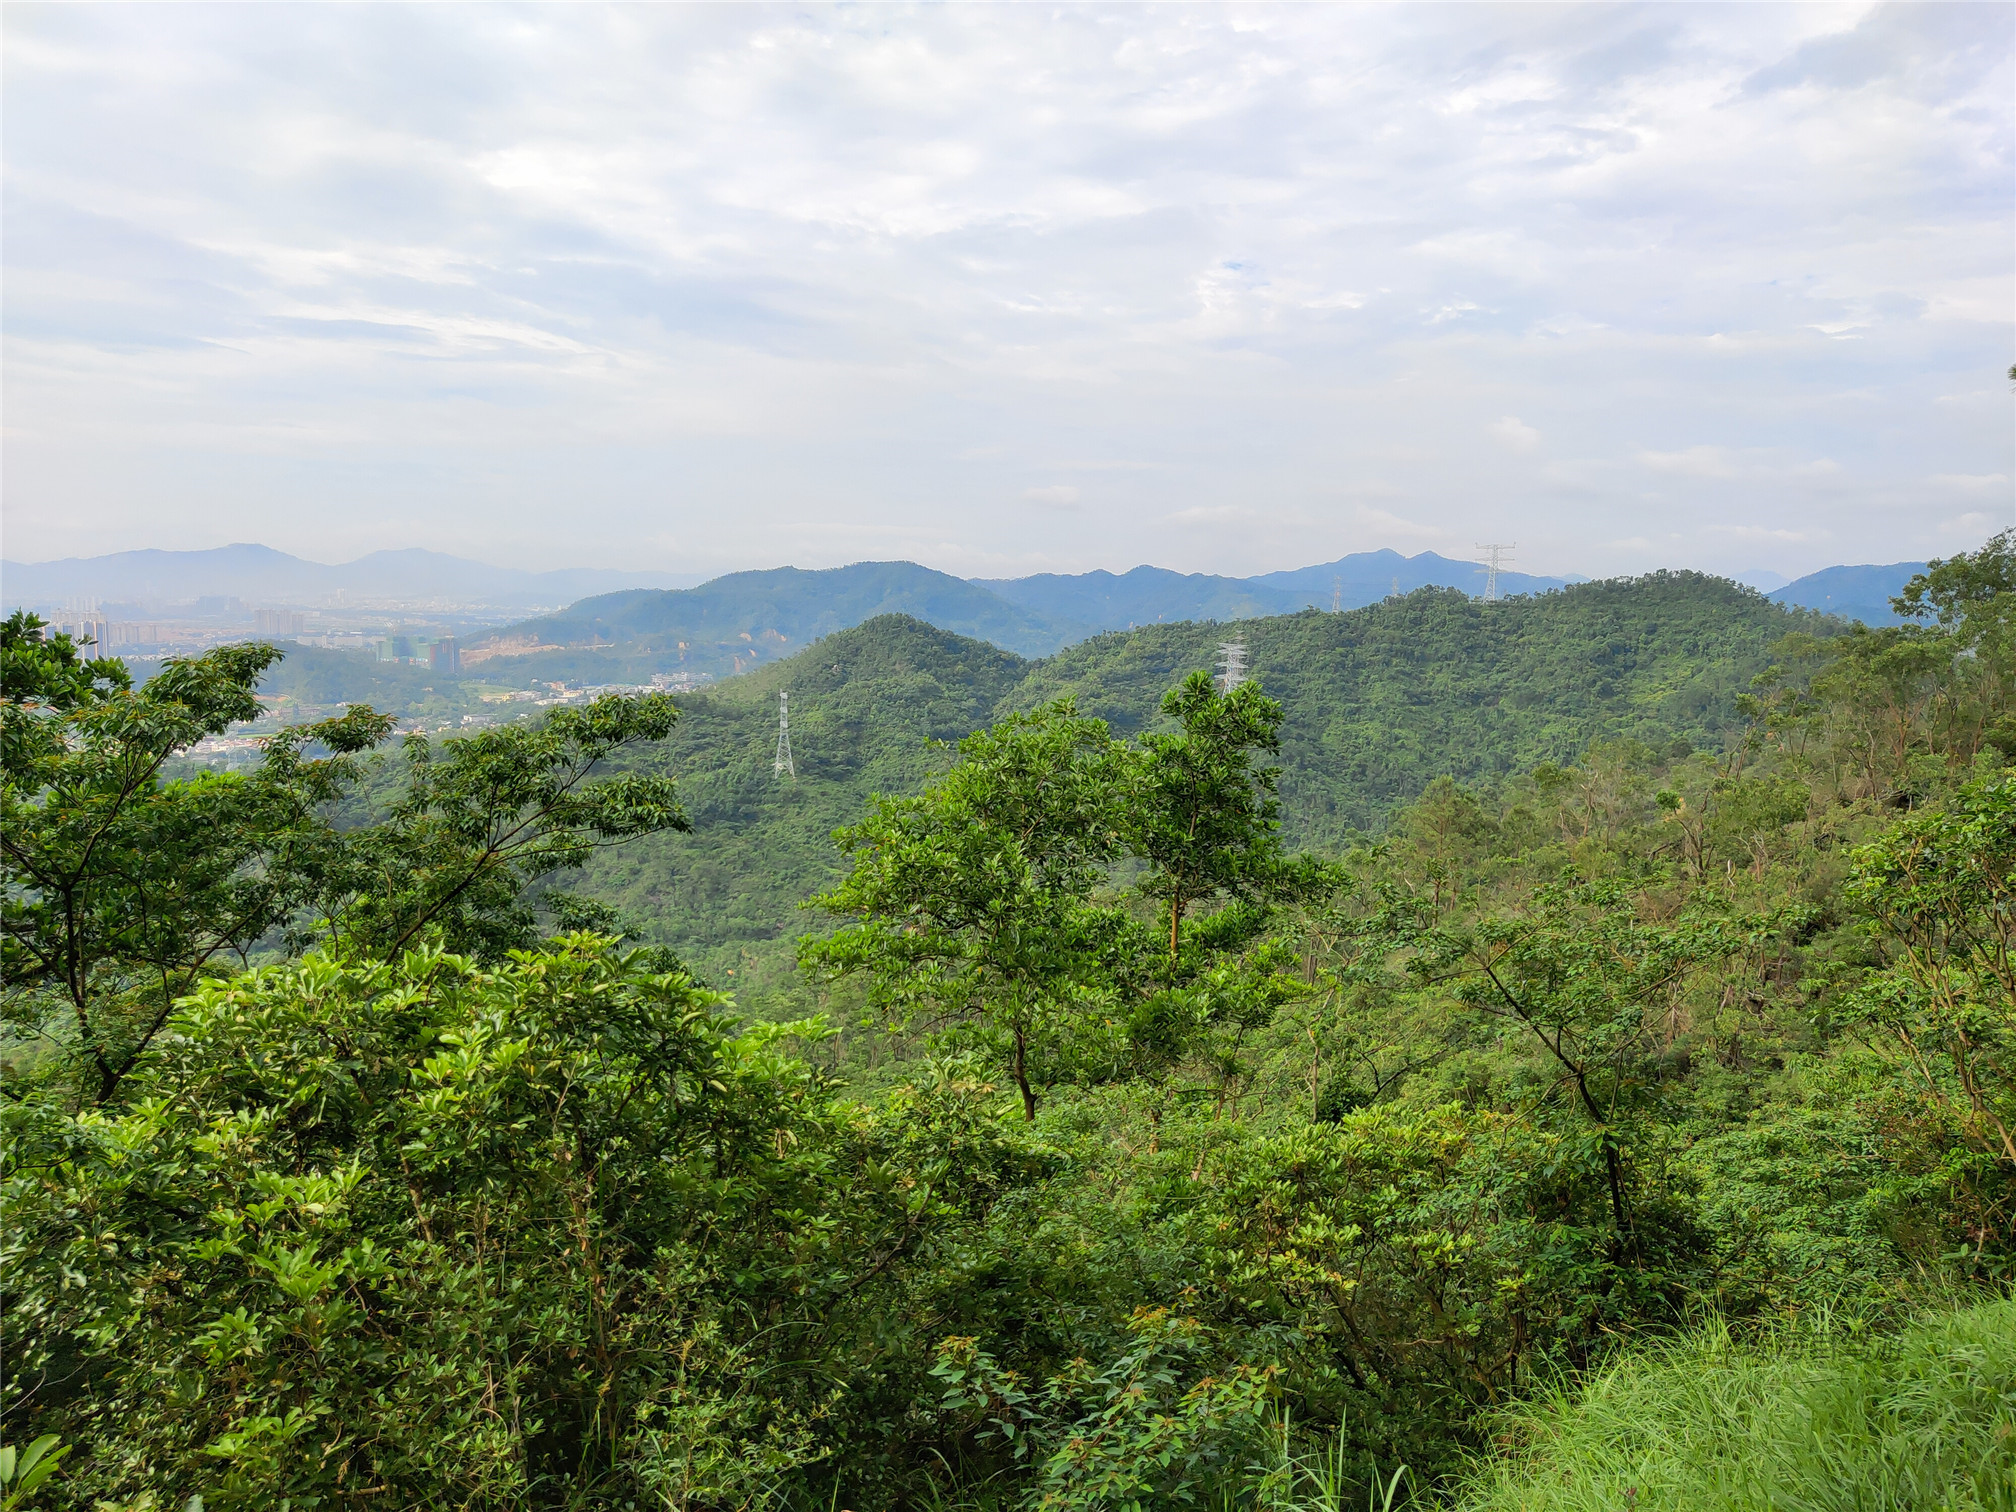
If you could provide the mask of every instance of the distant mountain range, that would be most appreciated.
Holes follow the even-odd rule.
[[[307,606],[330,602],[340,591],[347,601],[433,601],[464,606],[531,607],[569,603],[585,596],[627,588],[680,586],[701,580],[695,575],[578,569],[532,572],[496,567],[433,551],[417,549],[378,551],[342,565],[317,564],[259,544],[244,543],[200,551],[141,550],[39,563],[0,562],[0,597],[8,607],[55,606],[81,600],[167,607],[209,597],[235,597],[249,603]]]
[[[1315,608],[1353,609],[1428,585],[1481,591],[1485,570],[1475,562],[1455,561],[1427,551],[1411,558],[1387,549],[1348,555],[1333,562],[1244,579],[1181,573],[1143,565],[1123,574],[1098,571],[1073,575],[1044,574],[1020,579],[980,579],[975,582],[1057,624],[1103,631],[1156,622],[1245,619]],[[1548,591],[1582,579],[1500,572],[1499,591],[1503,596]]]
[[[811,641],[882,614],[902,613],[1025,656],[1043,656],[1099,633],[1161,622],[1244,620],[1314,609],[1352,609],[1429,586],[1481,593],[1485,574],[1477,564],[1425,552],[1409,557],[1389,549],[1350,554],[1328,563],[1245,578],[1180,573],[1159,567],[968,581],[909,562],[860,563],[824,571],[786,568],[734,573],[712,579],[594,569],[525,572],[423,550],[382,551],[339,566],[310,562],[257,544],[200,551],[138,551],[36,564],[0,563],[0,596],[8,606],[52,606],[85,599],[166,607],[211,596],[293,606],[380,601],[489,608],[504,612],[567,604],[472,641],[465,654],[471,665],[534,658],[550,676],[613,677],[672,667],[718,675],[744,671],[794,653]],[[1888,603],[1922,563],[1830,567],[1768,592],[1774,601],[1883,625],[1896,621]],[[1502,571],[1497,586],[1504,597],[1546,592],[1581,580]]]
[[[1043,574],[1024,578],[964,580],[909,562],[861,563],[820,572],[786,568],[730,574],[693,588],[606,593],[478,638],[464,651],[464,662],[479,676],[621,681],[664,669],[721,676],[745,672],[793,655],[811,641],[883,614],[900,613],[1028,657],[1045,656],[1101,633],[1164,622],[1249,620],[1316,609],[1353,609],[1423,588],[1458,588],[1475,597],[1483,587],[1481,567],[1426,552],[1410,557],[1383,550],[1349,555],[1329,563],[1242,579],[1140,566],[1124,573]],[[1886,602],[1920,566],[1907,562],[1886,567],[1836,568],[1790,583],[1767,596],[1773,600],[1884,624],[1895,620]],[[1576,580],[1502,572],[1498,591],[1508,597],[1555,591]]]
[[[1107,572],[968,581],[908,562],[861,563],[819,571],[785,568],[730,574],[690,589],[634,591],[600,595],[475,640],[464,652],[465,663],[541,655],[564,676],[584,676],[578,656],[555,660],[551,654],[591,648],[620,657],[624,676],[650,665],[720,674],[743,671],[794,653],[811,641],[882,614],[897,613],[1028,656],[1043,656],[1102,632],[1159,622],[1232,621],[1292,613],[1311,607],[1354,608],[1423,586],[1481,587],[1480,568],[1427,553],[1414,558],[1380,550],[1305,569],[1243,580],[1142,566],[1120,575]],[[1499,590],[1506,595],[1560,588],[1568,580],[1503,573]]]
[[[781,568],[729,574],[688,589],[623,591],[587,598],[563,610],[493,632],[465,646],[464,661],[577,647],[620,647],[626,656],[647,656],[711,673],[739,670],[798,651],[810,641],[885,613],[905,613],[953,633],[989,642],[1024,655],[1041,655],[1087,633],[1079,626],[1061,627],[980,585],[908,562],[870,562],[823,570]]]
[[[1768,593],[1767,598],[1784,604],[1811,609],[1876,626],[1903,622],[1890,607],[1890,600],[1900,594],[1909,579],[1925,569],[1923,562],[1902,562],[1885,565],[1836,566],[1823,569]]]

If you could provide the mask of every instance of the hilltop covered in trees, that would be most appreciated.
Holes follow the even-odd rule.
[[[1279,759],[1283,833],[1290,845],[1335,849],[1384,828],[1394,810],[1439,777],[1484,783],[1544,761],[1569,762],[1596,742],[1633,739],[1659,751],[1719,748],[1745,720],[1738,705],[1784,635],[1840,628],[1717,579],[1676,573],[1488,604],[1436,588],[1343,614],[1310,612],[1227,627],[1192,622],[1100,636],[1036,663],[903,617],[884,617],[832,636],[787,661],[680,701],[684,717],[670,739],[636,758],[647,769],[675,777],[699,827],[695,837],[660,836],[591,864],[590,885],[646,937],[673,945],[705,969],[777,983],[782,944],[810,926],[797,905],[836,876],[841,862],[827,839],[877,792],[909,792],[947,759],[925,742],[954,741],[998,718],[1064,696],[1125,734],[1155,726],[1162,695],[1191,669],[1214,666],[1219,642],[1235,632],[1246,643],[1251,672],[1284,708]],[[790,690],[798,780],[780,783],[772,773],[777,692]]]
[[[256,772],[162,783],[172,753],[242,712],[270,651],[242,647],[170,668],[140,690],[17,620],[4,647],[7,860],[6,1437],[52,1439],[48,1506],[240,1506],[1165,1508],[1615,1504],[1600,1441],[1631,1457],[1630,1504],[2005,1507],[2016,1494],[2016,1357],[1993,1294],[2016,1266],[2016,782],[2016,565],[2007,536],[1913,581],[1905,627],[1840,634],[1683,579],[1555,597],[1509,615],[1424,594],[1360,617],[1290,616],[1251,637],[1257,682],[1224,692],[1202,670],[1205,629],[1174,627],[1035,668],[907,623],[824,642],[795,790],[768,772],[769,693],[758,679],[687,707],[621,698],[372,760],[389,724],[366,709],[275,742]],[[799,974],[755,1023],[664,942],[629,950],[597,878],[690,829],[745,878],[804,867]],[[1739,1442],[1689,1394],[1714,1390],[1760,1425]],[[1801,1412],[1844,1472],[1767,1429]],[[1651,1347],[1707,1317],[1739,1342]],[[799,852],[840,808],[835,860]]]

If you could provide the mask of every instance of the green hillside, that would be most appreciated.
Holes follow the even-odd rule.
[[[1773,640],[1815,621],[1702,577],[1662,576],[1485,607],[1431,592],[1350,615],[1299,614],[1248,627],[1260,684],[1165,683],[1217,648],[1208,623],[1113,638],[1038,664],[903,617],[881,617],[676,708],[668,695],[608,696],[424,743],[368,709],[278,736],[247,767],[155,783],[161,764],[252,717],[272,646],[230,646],[164,669],[141,689],[21,614],[0,625],[0,836],[11,875],[0,1021],[0,1261],[10,1284],[0,1384],[0,1502],[57,1512],[209,1506],[1004,1512],[1339,1512],[1339,1508],[2007,1512],[2015,1485],[2016,989],[2008,970],[2016,843],[2016,530],[1913,580],[1939,623]],[[609,940],[599,901],[527,890],[602,845],[587,883],[701,968]],[[799,774],[772,771],[775,697],[789,683]],[[854,866],[810,916],[792,906],[837,869],[825,832],[839,821]],[[1315,844],[1292,852],[1276,832],[1276,753],[1292,823]]]
[[[683,715],[672,736],[645,760],[649,768],[674,775],[694,833],[659,835],[596,858],[580,888],[615,904],[656,938],[672,942],[717,976],[732,968],[743,945],[791,935],[805,927],[796,905],[826,882],[836,867],[830,832],[856,817],[870,792],[913,790],[942,758],[925,744],[930,739],[955,740],[989,721],[1030,665],[1012,654],[902,616],[887,616],[827,638],[789,661],[727,683],[712,693],[679,700]],[[782,780],[773,773],[779,689],[790,690],[797,780]]]
[[[1166,688],[1191,668],[1214,665],[1219,643],[1234,632],[1246,644],[1248,672],[1285,705],[1283,803],[1288,834],[1298,843],[1336,842],[1351,830],[1370,830],[1439,775],[1472,780],[1578,755],[1593,741],[1626,737],[1656,743],[1718,744],[1735,719],[1735,702],[1780,636],[1814,618],[1774,606],[1750,589],[1695,573],[1662,573],[1491,603],[1433,587],[1342,615],[1314,612],[1239,624],[1154,626],[1084,642],[1035,667],[1015,695],[1019,707],[1068,693],[1123,731],[1140,729]]]
[[[1144,564],[1121,575],[1099,570],[1078,574],[1041,574],[1018,579],[974,580],[1001,597],[1058,623],[1075,622],[1100,629],[1121,629],[1143,624],[1190,619],[1232,620],[1294,612],[1308,605],[1309,599],[1290,590],[1262,586],[1251,581],[1203,574],[1184,574]]]
[[[1440,775],[1473,780],[1579,755],[1594,741],[1626,737],[1657,746],[1716,746],[1736,721],[1735,701],[1784,632],[1813,620],[1718,578],[1668,573],[1489,604],[1436,588],[1340,615],[1312,612],[1239,624],[1253,675],[1286,706],[1281,793],[1290,843],[1334,850],[1353,832],[1371,831]],[[829,832],[858,815],[870,793],[912,791],[940,756],[924,742],[955,739],[1003,714],[1067,694],[1125,734],[1142,729],[1165,691],[1191,669],[1211,666],[1227,627],[1196,622],[1102,635],[1037,663],[901,616],[886,616],[831,636],[788,660],[681,701],[683,722],[649,763],[678,780],[695,832],[654,837],[597,859],[580,884],[714,976],[733,969],[780,987],[786,974],[779,944],[813,925],[796,905],[838,872]],[[790,690],[797,781],[773,776],[777,693]]]
[[[731,675],[789,656],[812,640],[884,614],[906,613],[947,629],[1027,654],[1046,654],[1086,631],[1084,626],[1059,623],[999,597],[987,588],[907,562],[882,562],[815,571],[787,568],[729,574],[692,589],[627,591],[590,598],[557,613],[511,626],[476,641],[464,658],[487,674],[503,668],[515,676],[560,665],[630,671],[640,667]]]

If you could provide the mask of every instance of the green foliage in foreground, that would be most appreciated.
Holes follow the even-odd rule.
[[[273,735],[252,771],[167,779],[171,760],[203,738],[256,715],[255,683],[282,655],[272,644],[223,647],[194,658],[171,660],[141,688],[78,657],[75,646],[17,615],[4,626],[7,696],[0,700],[0,847],[8,887],[0,951],[0,1025],[35,1051],[8,1060],[8,1078],[20,1078],[32,1057],[72,1098],[107,1104],[189,990],[264,951],[296,949],[324,936],[387,957],[421,938],[494,957],[535,937],[534,916],[522,897],[531,881],[579,865],[598,847],[686,824],[668,779],[642,774],[597,775],[598,766],[631,743],[664,739],[678,717],[669,697],[605,698],[534,724],[492,728],[435,747],[417,734],[404,741],[404,781],[375,823],[338,823],[344,801],[368,774],[363,755],[390,737],[394,721],[366,707]]]
[[[813,1425],[833,1409],[829,1381],[778,1367],[875,1302],[834,1254],[895,1245],[944,1205],[893,1170],[856,1193],[844,1222],[820,1197],[835,1155],[810,1072],[777,1052],[775,1032],[731,1034],[716,997],[638,957],[618,959],[585,942],[487,971],[466,959],[422,951],[390,965],[317,958],[207,987],[191,1001],[124,1110],[66,1120],[44,1105],[9,1105],[5,1264],[13,1297],[10,1419],[30,1405],[91,1451],[66,1479],[69,1493],[253,1508],[293,1503],[510,1506],[595,1489],[597,1506],[639,1495],[681,1506],[735,1505],[811,1451]],[[744,1378],[769,1363],[761,1392]]]
[[[279,1506],[722,1512],[957,1506],[975,1512],[1173,1512],[1282,1506],[1323,1478],[1319,1507],[1575,1489],[1590,1454],[1631,1455],[1622,1506],[1718,1465],[1768,1505],[2002,1506],[2008,1425],[2006,1307],[1927,1340],[1888,1335],[1958,1289],[2000,1294],[2016,1272],[2016,976],[2010,969],[2016,782],[2003,741],[2011,714],[2009,539],[1927,583],[1940,623],[1788,646],[1750,695],[1751,728],[1712,752],[1620,740],[1471,785],[1434,781],[1380,838],[1319,861],[1288,854],[1271,754],[1294,709],[1188,677],[1130,739],[1058,702],[931,753],[914,794],[855,810],[841,927],[805,959],[865,979],[885,1022],[851,1029],[892,1063],[867,1076],[817,1021],[746,1023],[666,953],[583,932],[538,941],[524,891],[536,873],[679,820],[664,771],[594,772],[603,758],[659,746],[672,720],[663,701],[627,700],[411,751],[389,812],[355,816],[347,780],[379,726],[358,710],[324,757],[297,731],[267,752],[280,825],[222,801],[249,786],[161,781],[159,757],[246,696],[266,647],[190,662],[142,692],[57,677],[73,707],[6,699],[10,915],[0,1183],[5,1488],[55,1512]],[[274,962],[246,973],[179,956],[179,983],[142,970],[156,923],[121,897],[169,899],[172,919],[215,931],[207,903],[299,881],[296,906],[253,946]],[[1704,1316],[1751,1340],[1818,1312],[1851,1320],[1860,1352],[1654,1352]],[[892,662],[913,703],[953,729],[975,700]],[[109,1006],[137,1029],[107,1084],[92,1027]],[[104,926],[78,935],[50,891],[76,884]],[[167,823],[196,801],[219,833]],[[1724,1406],[1750,1425],[1750,1444],[1713,1425]],[[607,919],[582,898],[556,916]]]
[[[1559,1383],[1495,1419],[1496,1432],[1511,1454],[1454,1503],[1460,1512],[1773,1512],[1796,1508],[1804,1512],[2007,1512],[2016,1506],[2016,1303],[2006,1300],[1930,1317],[1893,1338],[1850,1338],[1828,1333],[1740,1343],[1714,1325],[1664,1347],[1639,1346],[1584,1379]]]

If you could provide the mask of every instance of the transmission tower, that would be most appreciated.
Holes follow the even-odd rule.
[[[1333,598],[1331,608],[1331,613],[1340,613],[1342,607],[1341,603],[1342,591],[1341,576],[1333,576]]]
[[[776,775],[788,775],[795,779],[795,768],[788,728],[788,692],[780,690],[779,715],[779,728],[773,770]]]
[[[1219,682],[1221,691],[1228,694],[1246,680],[1246,649],[1243,642],[1235,640],[1223,643],[1218,647],[1221,667]]]
[[[1498,577],[1505,564],[1511,560],[1511,552],[1517,543],[1479,543],[1476,549],[1484,553],[1482,571],[1487,575],[1483,599],[1487,602],[1498,601]]]

